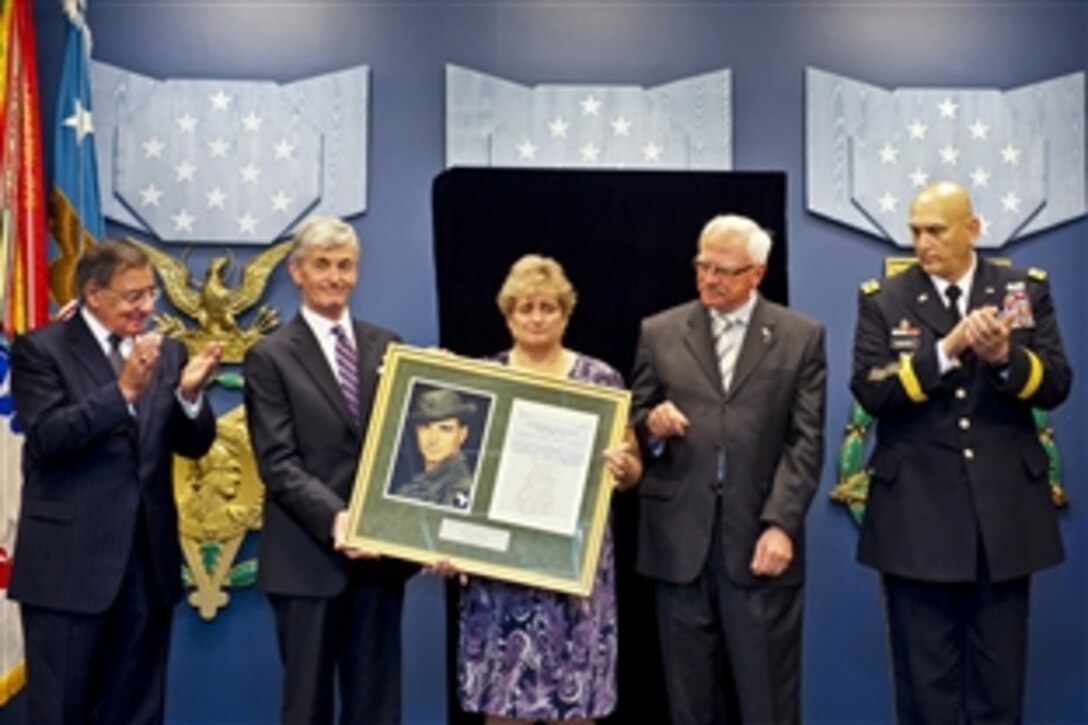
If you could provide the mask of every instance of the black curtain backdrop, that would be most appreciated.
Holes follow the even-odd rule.
[[[786,174],[779,172],[680,172],[454,169],[439,174],[433,185],[434,248],[441,347],[466,356],[488,356],[510,347],[509,334],[494,300],[511,265],[525,253],[545,254],[561,262],[579,297],[564,341],[569,348],[604,359],[629,378],[641,318],[695,297],[693,262],[699,230],[712,216],[725,213],[744,214],[772,232],[775,243],[761,291],[767,298],[787,304]],[[656,629],[652,583],[634,573],[638,507],[636,491],[615,496],[613,506],[619,616],[619,705],[607,723],[668,722]],[[457,585],[448,588],[449,722],[455,725],[479,724],[483,719],[460,711],[456,691]]]

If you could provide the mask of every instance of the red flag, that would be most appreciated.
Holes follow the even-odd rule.
[[[46,222],[41,143],[40,111],[36,65],[33,19],[29,0],[5,0],[0,17],[3,55],[0,65],[0,127],[5,142],[0,149],[0,231],[0,268],[4,269],[2,294],[5,333],[10,336],[45,323],[48,317]]]

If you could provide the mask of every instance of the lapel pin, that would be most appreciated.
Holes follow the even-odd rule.
[[[918,303],[924,303],[929,299],[928,293],[923,292],[918,295],[917,300]]]
[[[764,343],[771,341],[772,333],[770,328],[764,325],[761,329],[761,333]]]

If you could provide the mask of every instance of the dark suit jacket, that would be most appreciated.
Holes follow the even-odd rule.
[[[18,553],[10,587],[11,598],[32,605],[79,613],[98,613],[110,605],[119,589],[129,557],[138,509],[143,511],[151,541],[151,559],[159,590],[169,605],[181,598],[181,559],[172,473],[174,453],[197,458],[206,452],[215,438],[215,419],[205,400],[195,421],[188,418],[175,397],[180,373],[188,358],[183,344],[165,339],[150,387],[137,401],[135,418],[129,412],[106,356],[79,314],[67,321],[55,323],[17,338],[12,349],[12,392],[17,411],[26,428],[23,459],[24,484],[16,548]]]
[[[859,403],[877,419],[876,445],[870,461],[871,486],[859,544],[859,561],[889,574],[934,582],[973,581],[977,573],[979,540],[983,544],[992,578],[1000,582],[1062,561],[1063,551],[1048,485],[1048,458],[1036,435],[1032,407],[1050,409],[1064,401],[1071,387],[1071,371],[1064,353],[1047,283],[1018,270],[979,261],[967,309],[990,305],[1002,309],[1006,297],[1024,291],[1030,303],[1030,324],[1014,331],[1007,379],[968,352],[959,371],[940,375],[935,346],[955,323],[928,276],[917,266],[880,284],[867,284],[860,295],[851,388]]]
[[[643,320],[633,375],[633,419],[647,454],[645,472],[639,487],[641,509],[637,566],[641,574],[675,583],[689,583],[700,573],[708,555],[720,461],[725,465],[721,507],[724,551],[710,554],[724,557],[729,578],[741,586],[801,584],[804,576],[804,517],[818,485],[822,461],[826,374],[823,328],[815,321],[761,298],[757,301],[738,357],[729,394],[723,393],[707,309],[696,300]],[[749,567],[756,540],[768,524],[777,524],[791,536],[796,554],[792,564],[779,578],[767,579],[753,576]],[[685,437],[669,439],[661,456],[653,457],[644,422],[654,405],[671,399],[691,422]]]
[[[252,347],[245,358],[245,407],[251,440],[266,491],[263,526],[259,548],[259,585],[266,593],[292,596],[331,597],[345,590],[350,570],[348,558],[332,549],[332,526],[335,514],[346,507],[350,499],[379,372],[387,345],[398,340],[393,332],[359,320],[353,323],[359,364],[359,394],[363,425],[358,423],[348,409],[334,373],[329,366],[308,323],[300,316]],[[357,566],[380,572],[394,565],[382,562],[357,562]]]

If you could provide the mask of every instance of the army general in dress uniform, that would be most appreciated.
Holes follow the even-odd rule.
[[[902,723],[1017,722],[1022,720],[1030,575],[1063,560],[1063,549],[1048,483],[1048,457],[1037,437],[1032,408],[1053,409],[1067,399],[1072,375],[1062,344],[1048,285],[1041,270],[1023,271],[986,262],[973,251],[981,227],[965,190],[943,181],[920,192],[911,204],[909,222],[919,263],[884,283],[873,281],[862,286],[853,356],[851,391],[877,422],[876,444],[870,461],[871,487],[859,544],[858,561],[881,572],[894,674],[897,720]]]

